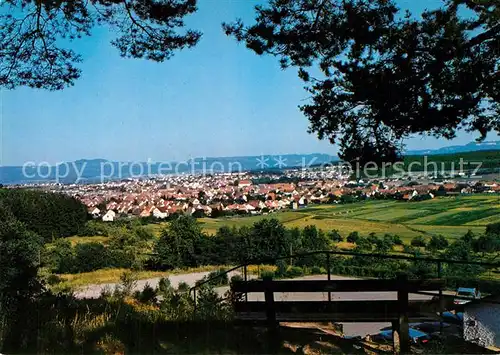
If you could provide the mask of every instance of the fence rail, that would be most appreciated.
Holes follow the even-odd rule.
[[[443,264],[462,265],[471,265],[478,266],[490,269],[500,268],[500,262],[495,263],[470,260],[458,260],[439,258],[435,258],[412,256],[371,253],[363,253],[340,251],[324,250],[315,251],[263,259],[251,260],[222,272],[215,276],[198,283],[189,289],[194,301],[194,310],[196,314],[197,298],[197,290],[207,284],[212,283],[220,278],[225,277],[230,273],[238,270],[242,270],[243,280],[248,282],[248,267],[251,265],[274,264],[281,260],[285,261],[319,255],[325,255],[325,264],[327,276],[327,280],[330,281],[332,273],[332,256],[357,257],[361,257],[374,258],[382,260],[404,260],[414,262],[421,262],[434,264],[436,269],[436,275],[438,279],[448,279],[445,277],[443,278]],[[440,293],[436,294],[440,299],[443,297],[442,288],[438,288]],[[455,281],[461,281],[466,282],[471,280],[460,278]],[[492,282],[488,280],[473,280],[479,282]],[[248,300],[247,292],[244,292],[244,300]],[[328,300],[331,301],[331,295],[328,291]],[[500,282],[494,282],[497,284],[500,286]],[[454,278],[448,278],[451,280]]]

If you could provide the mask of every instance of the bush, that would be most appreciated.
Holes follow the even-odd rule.
[[[282,277],[286,275],[288,267],[287,263],[282,259],[276,262],[277,269],[275,273],[278,277]]]
[[[336,242],[342,242],[344,240],[342,236],[340,235],[339,231],[335,229],[328,233],[328,237],[329,237],[331,241]]]
[[[449,244],[447,239],[443,236],[441,235],[435,236],[433,235],[429,241],[427,246],[427,250],[428,249],[432,251],[441,250],[447,248]]]
[[[387,253],[392,250],[392,248],[393,244],[391,240],[385,238],[383,239],[377,239],[377,241],[375,243],[375,250],[379,253],[383,254]]]
[[[403,250],[404,253],[409,254],[414,254],[416,251],[415,247],[408,245],[404,245]]]
[[[327,270],[325,268],[316,266],[313,266],[311,269],[311,274],[315,275],[322,274],[326,274],[327,272]]]
[[[500,236],[492,234],[486,234],[482,236],[481,236],[473,242],[473,248],[475,252],[493,253],[494,252],[500,251]]]
[[[356,232],[351,232],[347,237],[347,242],[352,243],[356,243],[360,237],[359,238],[359,233],[355,231]]]
[[[490,235],[497,236],[495,237],[500,237],[500,222],[496,223],[487,224],[485,234]]]
[[[49,263],[53,272],[58,273],[70,273],[75,270],[74,251],[69,241],[65,239],[57,239],[54,244],[54,248],[50,252],[49,259]]]
[[[261,272],[261,279],[268,278],[275,278],[275,272],[269,270],[265,270]]]
[[[52,286],[60,283],[62,280],[59,276],[52,274],[48,276],[46,280],[48,284]]]
[[[209,282],[210,285],[215,287],[228,285],[229,281],[228,276],[225,269],[223,268],[218,269],[218,270],[210,272],[207,276],[203,278],[203,281],[212,279],[214,279]]]
[[[138,300],[139,302],[144,303],[154,303],[156,302],[157,290],[152,287],[147,283],[142,291],[136,291],[134,295],[134,298]]]
[[[377,238],[376,234],[377,233],[371,232],[367,238],[367,241],[374,245],[376,245],[379,239]]]
[[[137,292],[133,292],[137,285],[137,276],[134,272],[126,271],[120,276],[120,284],[116,285],[113,293],[113,297],[123,300],[125,298],[133,295],[137,295]]]
[[[372,245],[367,239],[362,237],[358,237],[356,243],[357,247],[355,248],[359,251],[371,251],[372,249]]]
[[[403,245],[403,242],[400,236],[398,235],[394,235],[392,236],[393,240],[393,243],[396,245]]]
[[[304,269],[298,266],[291,266],[287,271],[286,277],[296,277],[303,276],[304,274]]]
[[[242,281],[244,280],[242,276],[238,274],[234,275],[233,275],[230,280],[231,283],[238,281]]]
[[[426,242],[423,236],[415,236],[411,241],[411,245],[415,247],[424,247],[426,246]]]
[[[74,248],[75,253],[74,262],[76,272],[88,272],[96,270],[110,266],[108,262],[109,261],[108,254],[106,248],[103,244],[96,242],[89,243],[85,243],[77,244]]]
[[[189,284],[183,281],[182,281],[178,284],[177,289],[177,291],[180,292],[187,292],[191,289],[190,288]]]

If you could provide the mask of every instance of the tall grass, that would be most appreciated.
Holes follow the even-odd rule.
[[[102,269],[86,273],[72,274],[63,274],[59,275],[61,282],[54,286],[55,291],[65,288],[69,288],[74,289],[92,284],[115,283],[120,282],[120,278],[124,272],[131,270],[117,268],[115,269]],[[135,276],[139,280],[154,278],[167,277],[170,275],[175,275],[188,273],[207,272],[219,269],[222,267],[228,269],[233,266],[213,266],[209,265],[207,266],[202,266],[194,268],[176,269],[168,271],[139,271],[135,272]]]

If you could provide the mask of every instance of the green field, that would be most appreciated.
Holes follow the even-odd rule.
[[[477,234],[484,232],[486,224],[500,222],[500,197],[496,195],[465,195],[463,196],[445,197],[419,202],[387,201],[368,201],[343,205],[319,205],[296,211],[277,212],[264,216],[244,216],[213,219],[209,218],[200,219],[206,232],[213,235],[218,228],[225,225],[230,227],[250,225],[264,218],[276,218],[288,227],[302,227],[313,224],[324,230],[338,229],[344,237],[353,230],[365,235],[371,232],[379,234],[391,233],[400,235],[404,239],[408,240],[419,235],[428,236],[441,234],[449,238],[458,238],[470,230]]]

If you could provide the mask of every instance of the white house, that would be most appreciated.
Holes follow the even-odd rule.
[[[101,218],[103,219],[101,220],[110,222],[114,221],[115,217],[116,217],[116,213],[112,210],[108,210],[106,214]]]
[[[252,184],[251,180],[241,180],[238,182],[238,186],[239,188],[251,186]]]
[[[100,212],[99,208],[95,207],[94,207],[90,209],[89,210],[89,214],[91,214],[93,218],[97,218],[99,216]]]
[[[157,208],[155,207],[152,212],[152,213],[154,217],[159,219],[163,219],[168,217],[168,212],[162,212]]]
[[[464,315],[463,319],[464,325],[464,340],[475,343],[483,347],[493,347],[500,348],[500,295],[483,298],[481,302],[472,301],[464,305]],[[497,303],[489,303],[488,300],[491,300]]]

